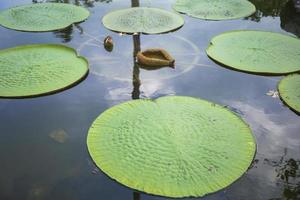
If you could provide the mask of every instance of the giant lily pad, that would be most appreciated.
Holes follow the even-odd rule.
[[[254,138],[249,127],[235,114],[223,107],[210,102],[190,97],[169,96],[160,98],[156,100],[134,100],[113,107],[106,111],[97,118],[91,127],[88,134],[87,143],[90,154],[97,165],[112,178],[129,187],[152,194],[173,197],[202,196],[225,188],[244,174],[251,163],[254,156],[256,147]]]
[[[0,12],[0,24],[5,27],[12,29],[24,31],[29,31],[36,32],[57,30],[62,29],[74,23],[84,21],[89,15],[89,11],[84,8],[70,4],[58,3],[40,3],[38,4],[33,4],[20,6],[11,8],[7,10]]]
[[[277,33],[258,31],[233,31],[231,32],[227,32],[217,36],[212,39],[210,44],[206,51],[209,56],[220,63],[237,70],[253,73],[267,74],[280,75],[300,71],[300,40],[296,38]]]
[[[77,57],[76,52],[71,48],[61,45],[55,45],[45,44],[43,45],[35,45],[21,46],[0,51],[0,97],[28,97],[41,95],[55,92],[56,91],[64,89],[82,80],[88,72],[88,62],[82,57]]]
[[[292,109],[299,113],[300,113],[300,74],[293,74],[286,77],[280,81],[279,86],[278,86],[281,99]]]
[[[250,2],[246,0],[177,0],[173,8],[178,12],[185,13],[193,17],[209,20],[223,20],[236,19],[246,17],[254,13],[256,10],[255,6]]]
[[[102,20],[105,27],[109,29],[117,32],[132,33],[138,33],[155,34],[169,32],[179,28],[183,26],[184,22],[183,18],[178,14],[167,11],[161,9],[155,8],[135,7],[137,8],[132,8],[119,10],[111,12],[104,16]]]

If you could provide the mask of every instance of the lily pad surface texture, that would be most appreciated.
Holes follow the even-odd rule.
[[[0,51],[0,97],[13,98],[29,97],[42,95],[51,93],[70,87],[84,78],[88,72],[88,62],[82,57],[78,57],[75,50],[62,45],[57,45],[46,44],[42,45],[35,45],[21,46]]]
[[[250,2],[246,0],[177,0],[173,8],[180,13],[184,13],[192,17],[208,20],[228,20],[241,18],[249,16],[255,12],[256,10],[255,6]]]
[[[88,148],[91,156],[98,167],[110,177],[127,186],[147,193],[170,197],[199,197],[225,188],[244,174],[250,165],[255,154],[256,144],[250,129],[239,117],[223,107],[206,101],[190,97],[171,96],[160,98],[156,100],[134,100],[112,107],[99,116],[90,128],[87,140]]]
[[[299,113],[300,113],[300,74],[293,74],[286,77],[280,81],[279,86],[278,86],[281,99],[292,109]]]
[[[65,28],[71,25],[71,24],[83,21],[89,17],[89,11],[84,8],[77,6],[69,4],[61,3],[39,3],[37,4],[33,4],[20,6],[11,8],[0,12],[0,24],[5,27],[16,30],[25,31],[36,32],[40,32],[57,30]]]
[[[111,12],[104,16],[102,20],[105,27],[113,31],[127,33],[136,33],[155,34],[164,33],[176,30],[184,25],[184,19],[179,15],[175,13],[156,8],[135,7],[137,8],[132,8],[119,10]]]
[[[252,73],[261,74],[278,75],[291,73],[300,71],[300,40],[296,38],[277,33],[258,31],[234,31],[230,32],[226,32],[217,36],[212,39],[210,44],[206,51],[210,57],[220,63],[237,70]]]

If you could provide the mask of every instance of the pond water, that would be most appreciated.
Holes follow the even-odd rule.
[[[110,0],[86,1],[56,0],[60,2],[79,4],[90,9],[91,15],[88,20],[75,26],[68,27],[64,30],[47,33],[35,33],[19,32],[0,27],[0,49],[26,44],[43,43],[62,43],[76,49],[82,55],[90,60],[90,74],[85,80],[75,87],[53,95],[29,99],[0,99],[0,200],[117,200],[166,200],[166,198],[143,194],[137,195],[134,191],[115,182],[96,168],[89,155],[86,146],[86,140],[88,129],[95,118],[105,110],[116,104],[136,98],[156,98],[167,95],[179,95],[203,98],[227,106],[242,117],[250,125],[257,139],[258,149],[253,165],[243,177],[224,190],[198,199],[215,200],[237,200],[300,199],[300,117],[283,104],[280,99],[265,95],[271,90],[276,90],[277,84],[282,77],[262,76],[243,73],[223,68],[206,57],[205,50],[212,37],[225,31],[246,29],[272,31],[300,37],[300,15],[293,10],[292,1],[282,0],[251,0],[257,7],[258,11],[252,16],[244,19],[225,21],[205,21],[184,16],[186,23],[183,28],[169,34],[132,36],[114,33],[104,28],[100,19],[110,11],[131,6],[131,0]],[[176,68],[163,68],[159,70],[149,71],[135,67],[133,56],[135,50],[149,47],[162,47],[176,58]],[[140,5],[164,8],[170,11],[174,0],[141,0]],[[0,0],[0,10],[19,5],[40,2],[37,0],[18,0],[8,1]],[[106,35],[112,35],[115,44],[113,52],[106,52],[101,43]]]

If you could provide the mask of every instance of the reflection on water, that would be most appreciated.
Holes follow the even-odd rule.
[[[103,3],[110,3],[113,1],[111,0],[32,0],[32,3],[39,3],[48,2],[65,3],[71,3],[79,6],[94,7],[94,3],[100,2]]]
[[[142,49],[155,48],[162,48],[169,52],[178,61],[175,69],[169,68],[162,68],[159,70],[148,71],[144,70],[141,74],[141,79],[145,82],[156,80],[164,80],[176,77],[188,72],[194,68],[198,63],[203,54],[193,42],[183,36],[173,34],[156,35],[150,36],[146,35],[142,36],[138,36],[140,40],[144,39],[140,45]],[[125,35],[127,36],[114,36],[115,46],[114,51],[107,55],[106,53],[101,55],[100,53],[104,51],[102,45],[99,45],[99,39],[95,39],[91,38],[80,44],[78,50],[80,54],[85,56],[89,59],[91,67],[90,68],[90,72],[98,76],[123,81],[132,81],[131,74],[133,73],[127,69],[132,68],[132,65],[128,65],[128,63],[132,63],[132,41],[124,39],[132,36]]]
[[[133,35],[133,64],[134,62],[133,71],[132,82],[133,84],[132,99],[139,99],[140,97],[140,87],[141,83],[140,78],[140,70],[136,59],[137,53],[141,51],[141,45],[140,36],[139,34],[137,35]],[[131,0],[131,7],[139,7],[140,5],[140,4],[139,0]],[[136,195],[134,192],[134,200]]]
[[[92,13],[87,21],[60,31],[45,33],[27,33],[10,30],[0,27],[0,49],[31,43],[58,43],[67,42],[68,46],[78,49],[79,53],[89,59],[91,72],[85,81],[73,88],[57,94],[34,99],[18,100],[0,100],[0,200],[103,200],[171,200],[167,198],[153,196],[131,190],[112,180],[100,171],[96,171],[86,149],[86,135],[90,125],[99,114],[115,104],[137,98],[155,98],[167,95],[177,95],[192,96],[206,99],[225,105],[242,117],[251,127],[257,139],[258,146],[257,153],[253,167],[238,181],[225,190],[196,200],[276,200],[283,199],[298,200],[300,180],[299,176],[300,146],[300,118],[283,105],[279,99],[270,98],[265,92],[275,90],[281,77],[265,77],[246,74],[222,68],[206,57],[205,50],[211,38],[221,32],[237,29],[255,29],[279,32],[287,31],[299,36],[299,15],[295,13],[290,2],[283,0],[251,0],[258,8],[257,13],[248,20],[238,20],[215,22],[200,20],[185,16],[186,22],[185,26],[176,32],[163,35],[149,35],[121,36],[105,29],[101,23],[101,19],[108,11],[131,6],[131,0],[98,1],[88,0],[71,0],[58,2],[66,2],[87,7]],[[176,69],[162,69],[154,71],[141,70],[136,63],[135,55],[140,49],[155,48],[165,48],[176,60]],[[171,5],[176,0],[154,1],[140,1],[141,6],[159,7],[171,10]],[[44,0],[20,0],[8,1],[0,0],[0,10],[13,6],[35,2],[47,2]],[[116,43],[113,52],[107,52],[101,43],[107,35],[111,35]]]
[[[133,200],[141,200],[140,195],[138,192],[133,192]]]
[[[96,2],[103,3],[109,3],[113,1],[111,0],[39,0],[32,0],[33,3],[53,2],[56,3],[66,3],[73,4],[79,6],[90,7],[94,7],[94,3],[98,3]],[[60,30],[54,32],[55,36],[59,38],[62,38],[63,43],[67,43],[71,41],[73,36],[74,28],[76,28],[82,33],[83,31],[82,26],[81,28],[79,24],[73,24],[75,25],[70,25],[70,26],[64,29]]]
[[[281,22],[281,28],[287,31],[288,32],[292,33],[297,36],[300,37],[300,12],[297,12],[297,11],[294,5],[293,0],[290,0],[284,7],[281,12],[280,16]]]
[[[54,33],[56,37],[61,38],[62,38],[62,42],[66,43],[71,41],[73,36],[72,37],[74,26],[72,25],[62,30],[56,31]]]
[[[295,159],[288,156],[288,149],[286,148],[285,147],[283,155],[281,156],[277,159],[272,159],[264,158],[262,162],[262,165],[267,165],[274,169],[276,180],[276,184],[284,189],[282,193],[281,196],[282,197],[272,198],[272,200],[279,200],[285,198],[283,199],[290,200],[295,200],[300,199],[300,160]],[[256,167],[260,164],[261,160],[257,159],[256,159],[252,167]]]
[[[255,5],[257,10],[256,11],[252,16],[245,18],[248,19],[258,22],[260,21],[262,17],[277,17],[280,15],[281,11],[285,5],[289,0],[248,0],[251,2]]]
[[[133,62],[134,64],[133,69],[133,73],[132,80],[133,84],[132,99],[139,99],[140,97],[140,88],[141,84],[140,77],[140,69],[138,64],[137,61],[136,57],[138,52],[141,51],[140,42],[140,35],[133,35],[133,44],[134,48],[133,53]],[[139,5],[137,4],[132,4],[135,5]]]

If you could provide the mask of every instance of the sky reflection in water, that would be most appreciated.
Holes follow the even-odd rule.
[[[132,2],[123,0],[103,1],[65,1],[58,2],[68,2],[87,7],[93,13],[88,20],[78,25],[69,27],[61,31],[46,33],[31,33],[17,32],[0,27],[0,49],[31,43],[63,43],[79,50],[81,54],[90,59],[91,73],[84,82],[75,87],[57,94],[33,99],[17,100],[0,99],[0,200],[17,200],[21,199],[32,200],[40,199],[73,200],[99,199],[112,200],[137,200],[138,196],[132,190],[122,186],[109,178],[96,168],[89,156],[86,147],[86,136],[89,126],[100,113],[114,105],[135,98],[155,98],[167,95],[181,95],[198,97],[226,105],[249,123],[257,139],[258,149],[255,162],[248,173],[227,189],[203,198],[209,200],[233,200],[299,199],[300,175],[299,167],[300,153],[300,117],[281,104],[281,100],[265,95],[270,90],[275,90],[280,77],[265,77],[236,72],[219,66],[209,59],[204,51],[212,37],[225,31],[246,29],[263,30],[299,36],[300,18],[290,2],[286,0],[251,0],[259,9],[253,16],[239,20],[216,22],[199,20],[185,16],[186,24],[182,29],[172,33],[160,35],[141,35],[140,40],[141,49],[152,47],[164,47],[176,58],[176,69],[166,68],[155,71],[150,71],[134,68],[133,48],[133,36],[120,36],[105,29],[101,23],[101,17],[112,10],[129,7]],[[143,0],[140,5],[164,8],[170,10],[174,0],[158,1]],[[108,35],[112,35],[116,46],[112,53],[105,51],[100,42]],[[48,134],[63,129],[69,138],[63,143],[56,142]],[[32,3],[30,0],[0,1],[0,10],[21,4]],[[162,200],[167,198],[141,194],[140,200]]]

